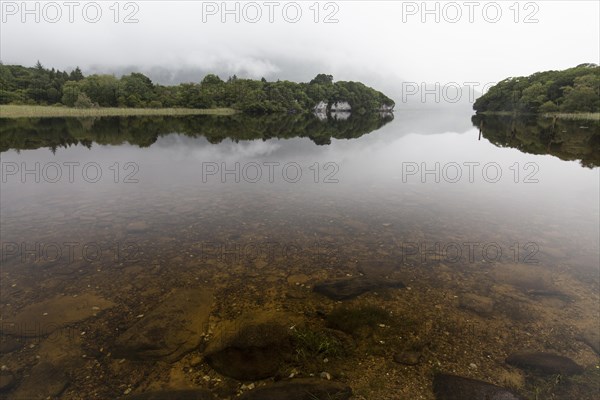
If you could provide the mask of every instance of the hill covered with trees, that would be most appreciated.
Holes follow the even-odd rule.
[[[478,112],[510,112],[528,114],[562,112],[569,113],[588,112],[595,113],[600,112],[600,67],[595,64],[582,64],[575,67],[560,71],[548,71],[535,73],[527,77],[514,77],[505,79],[489,89],[489,91],[475,101],[473,108]]]
[[[180,107],[189,108],[231,108],[248,113],[264,114],[281,112],[298,113],[313,111],[319,103],[324,102],[329,110],[337,103],[348,103],[352,112],[363,113],[393,109],[394,101],[378,91],[358,82],[344,81],[333,82],[332,75],[318,74],[310,83],[298,83],[287,81],[268,82],[264,78],[260,80],[242,79],[233,76],[225,80],[214,74],[209,74],[200,82],[184,83],[174,86],[155,85],[145,74],[135,72],[118,78],[113,75],[103,75],[97,74],[85,76],[78,67],[70,72],[44,68],[39,62],[34,68],[15,65],[0,65],[0,104],[61,105],[80,108],[103,107],[160,108]]]

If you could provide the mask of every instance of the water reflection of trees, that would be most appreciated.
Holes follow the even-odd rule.
[[[481,135],[497,146],[515,148],[525,153],[536,154],[549,154],[568,161],[578,160],[585,167],[591,168],[600,166],[600,125],[599,121],[579,120],[565,120],[549,118],[516,118],[509,116],[474,115],[472,119],[473,125],[481,129]]]
[[[234,141],[278,138],[283,139],[299,137],[309,138],[318,145],[326,145],[331,143],[331,139],[348,139],[357,138],[380,128],[394,118],[392,114],[375,114],[353,115],[346,119],[330,118],[324,121],[312,115],[283,115],[277,114],[260,117],[253,117],[244,115],[224,116],[211,116],[207,115],[183,117],[113,117],[91,118],[29,118],[0,120],[0,153],[11,149],[22,150],[46,147],[54,150],[58,148],[81,144],[89,147],[94,143],[105,145],[116,145],[128,143],[144,147],[150,146],[161,136],[177,133],[192,137],[204,137],[211,143],[215,144],[229,138]]]

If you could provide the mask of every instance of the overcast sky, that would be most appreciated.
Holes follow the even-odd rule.
[[[162,82],[196,79],[211,70],[224,77],[236,73],[240,76],[306,80],[321,72],[332,73],[336,80],[361,80],[370,84],[392,86],[395,93],[400,81],[423,82],[494,82],[509,76],[527,75],[540,70],[561,69],[587,62],[599,63],[600,11],[598,1],[522,1],[514,8],[514,1],[480,1],[471,7],[462,2],[427,2],[430,9],[438,8],[439,12],[423,16],[421,2],[383,1],[341,1],[319,4],[319,22],[315,23],[314,1],[299,2],[302,13],[297,23],[286,22],[283,15],[292,21],[296,16],[296,5],[281,0],[276,7],[260,1],[244,8],[245,2],[239,2],[239,24],[232,13],[223,24],[221,2],[181,1],[136,1],[126,7],[125,2],[120,2],[119,23],[114,22],[115,12],[110,8],[114,1],[98,2],[103,13],[96,24],[83,19],[83,6],[91,2],[80,1],[73,14],[74,23],[69,23],[69,7],[57,0],[63,16],[54,24],[47,20],[57,19],[56,8],[39,3],[40,22],[36,24],[34,14],[24,16],[21,2],[2,1],[2,25],[0,35],[0,57],[5,64],[33,65],[39,59],[45,66],[63,69],[79,65],[85,72],[123,72],[133,69],[150,72],[154,79]],[[95,18],[95,5],[89,5],[86,12],[90,21]],[[122,23],[125,16],[133,12],[137,23]],[[325,17],[332,13],[338,23],[324,23]],[[257,4],[263,14],[255,24],[246,20],[257,18]],[[29,2],[28,8],[35,9],[35,2]],[[236,2],[228,2],[228,7],[233,9]],[[269,22],[270,9],[274,22]],[[502,15],[497,17],[498,4]],[[178,72],[170,76],[166,71]]]

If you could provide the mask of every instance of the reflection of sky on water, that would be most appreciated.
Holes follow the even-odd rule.
[[[545,231],[559,232],[553,243],[565,240],[568,248],[573,241],[584,247],[587,254],[598,254],[599,169],[582,168],[578,162],[566,162],[552,156],[525,154],[515,149],[495,147],[485,137],[478,141],[478,130],[471,126],[468,114],[459,119],[455,114],[398,113],[394,121],[374,132],[352,140],[332,140],[331,145],[318,146],[307,138],[258,140],[234,142],[228,139],[214,146],[205,139],[175,134],[161,137],[147,149],[129,145],[61,148],[54,155],[47,149],[3,153],[3,162],[33,163],[98,162],[106,176],[97,184],[86,183],[80,177],[73,183],[20,183],[18,179],[10,179],[2,185],[2,204],[3,240],[26,233],[35,219],[39,233],[59,214],[68,221],[71,210],[83,207],[90,212],[108,209],[120,218],[129,219],[132,207],[141,212],[153,210],[143,218],[158,220],[183,205],[226,204],[251,214],[262,212],[277,198],[278,218],[302,221],[303,212],[318,210],[325,213],[344,210],[363,219],[375,215],[394,221],[399,218],[409,221],[434,236],[440,223],[454,230],[458,236],[468,237],[476,231],[492,235],[506,231],[507,241],[543,241]],[[202,181],[203,163],[212,163],[232,170],[237,162],[241,168],[250,161],[262,167],[263,178],[256,184],[242,181],[238,184],[230,173],[222,184],[218,173]],[[139,166],[138,183],[114,183],[110,166],[119,163],[123,180],[125,163],[134,162]],[[299,183],[290,183],[282,178],[282,167],[295,162],[303,171]],[[269,162],[276,164],[273,184],[267,180]],[[333,169],[324,169],[329,162],[339,167],[332,176]],[[323,183],[326,176],[336,179],[339,183]],[[485,165],[492,165],[485,177],[482,172]],[[423,167],[430,171],[423,177],[420,173]],[[473,174],[469,182],[469,166],[471,162]],[[498,171],[502,174],[497,182],[493,182]],[[320,171],[315,184],[315,166]],[[462,176],[456,180],[457,166]]]

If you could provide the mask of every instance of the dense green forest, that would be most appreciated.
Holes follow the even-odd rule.
[[[568,113],[585,112],[600,112],[600,67],[595,64],[581,64],[579,66],[561,71],[551,71],[539,72],[526,77],[514,77],[505,79],[494,86],[486,93],[476,100],[473,107],[478,112],[499,112],[506,111],[520,113],[541,113],[564,112]]]
[[[18,104],[61,105],[80,108],[103,107],[130,107],[153,108],[168,107],[203,108],[228,107],[249,113],[302,112],[312,111],[319,102],[324,101],[330,105],[336,102],[349,102],[353,112],[362,113],[393,108],[394,102],[382,93],[358,82],[342,81],[333,82],[332,75],[320,74],[308,83],[298,83],[287,81],[268,82],[264,78],[260,80],[242,79],[232,75],[225,81],[213,74],[206,75],[201,82],[185,83],[174,86],[166,86],[155,84],[144,74],[135,72],[118,78],[113,75],[101,75],[97,74],[85,76],[78,67],[70,72],[44,68],[38,61],[36,67],[25,67],[17,65],[0,65],[0,104]]]

